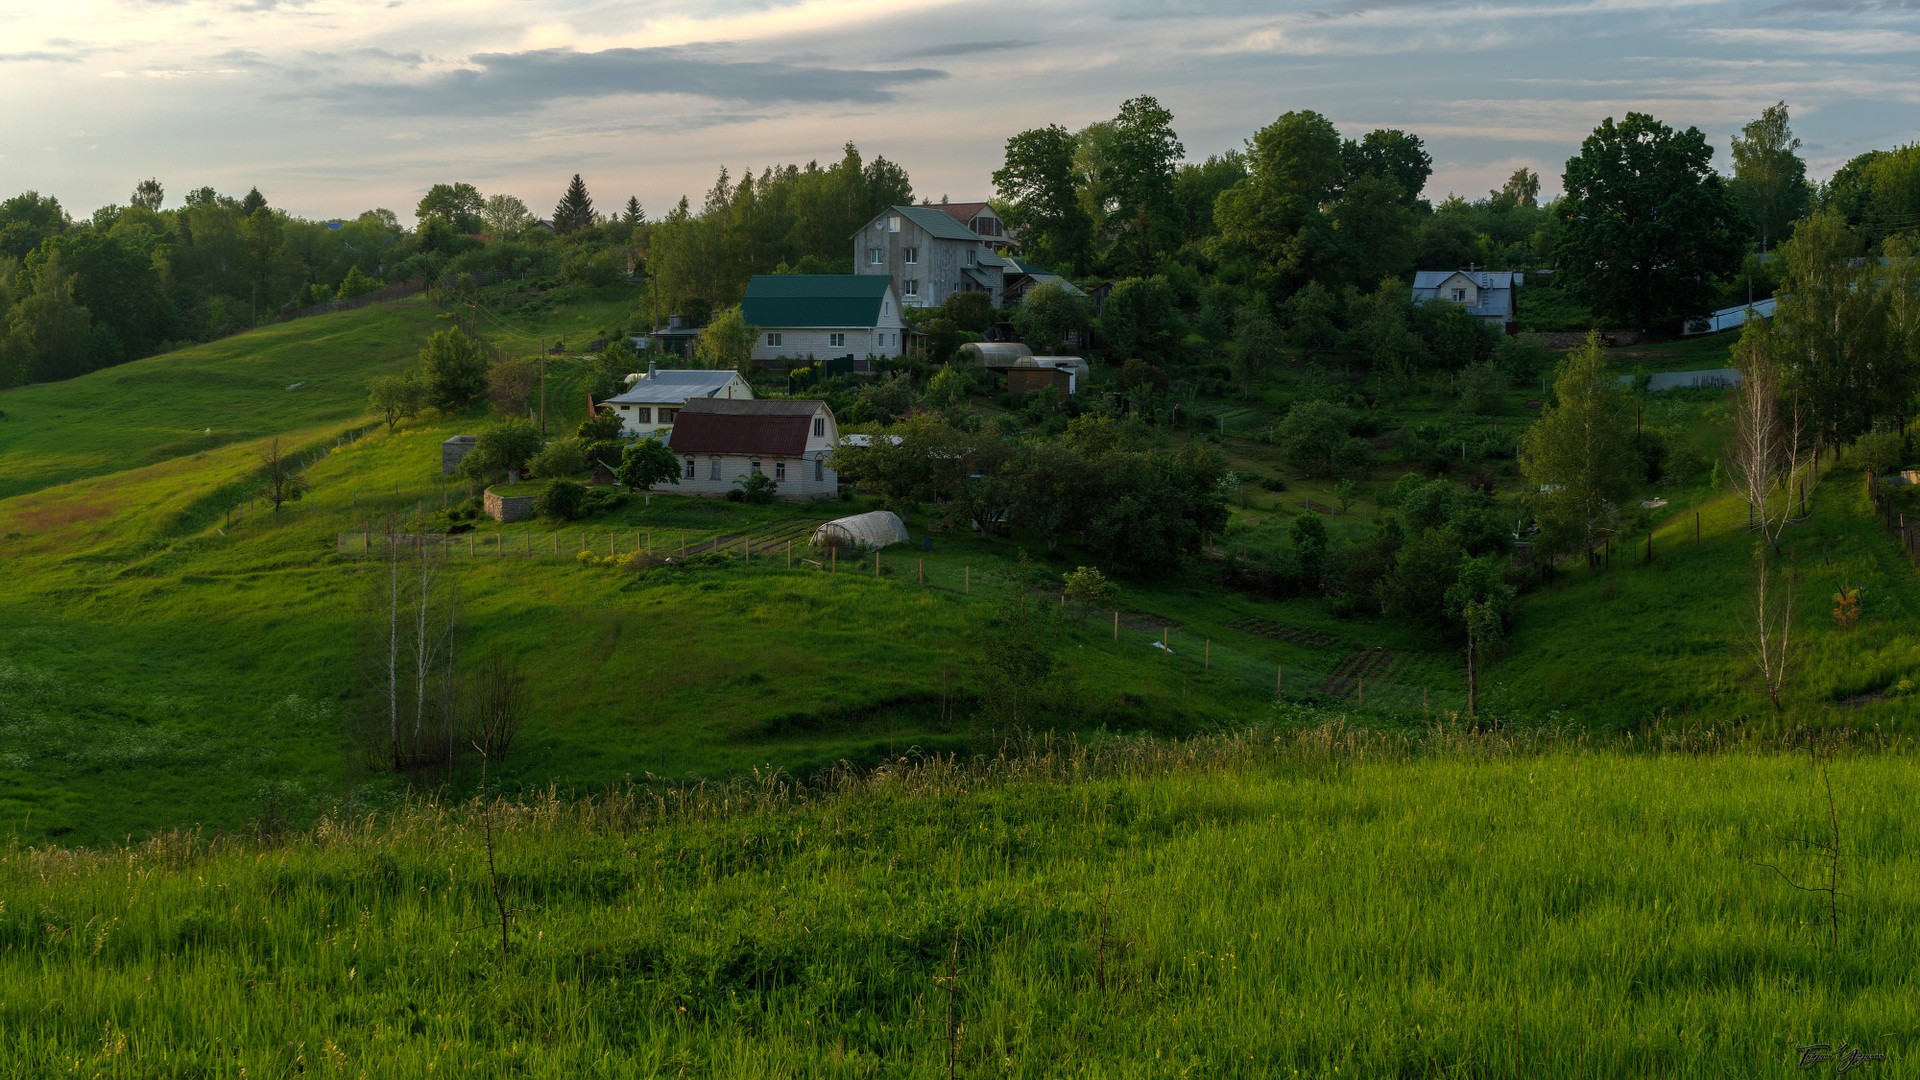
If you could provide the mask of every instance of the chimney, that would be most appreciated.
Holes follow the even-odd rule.
[[[655,378],[658,372],[657,361],[649,360],[647,375],[649,379]]]

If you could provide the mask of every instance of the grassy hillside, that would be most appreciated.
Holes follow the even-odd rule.
[[[1808,754],[1738,750],[1668,755],[1480,738],[1378,738],[1290,714],[1284,727],[1188,742],[1009,751],[968,765],[926,759],[800,791],[778,780],[495,806],[497,902],[478,807],[419,805],[373,820],[344,806],[314,829],[279,839],[210,841],[179,833],[99,853],[9,848],[0,854],[0,1072],[10,1075],[617,1076],[1474,1076],[1703,1077],[1791,1075],[1798,1045],[1845,1042],[1888,1058],[1861,1075],[1907,1075],[1916,1041],[1913,921],[1904,917],[1917,865],[1905,815],[1917,793],[1912,750],[1840,754],[1830,770],[1845,856],[1837,942],[1823,895],[1794,889],[1822,872],[1795,840],[1823,836],[1828,808]],[[501,956],[497,905],[515,911]]]
[[[0,528],[7,568],[0,594],[0,818],[27,839],[101,844],[186,822],[237,830],[291,799],[301,806],[349,782],[346,728],[375,567],[358,547],[392,519],[405,531],[445,529],[439,507],[467,495],[439,478],[439,442],[477,420],[431,416],[348,442],[341,435],[367,425],[354,384],[366,372],[403,367],[441,314],[423,300],[304,322],[327,346],[309,348],[284,327],[122,367],[69,383],[3,393]],[[1008,590],[1020,547],[1030,547],[1043,590],[1087,556],[949,532],[886,554],[883,567],[785,565],[785,542],[867,502],[765,507],[662,496],[573,526],[483,524],[446,547],[470,655],[506,654],[527,672],[529,732],[497,777],[510,788],[588,791],[644,774],[722,778],[768,764],[801,772],[921,750],[963,750],[984,736],[968,718],[981,673],[973,644]],[[1317,597],[1275,601],[1223,590],[1205,564],[1179,576],[1123,582],[1118,637],[1109,611],[1067,611],[1057,642],[1073,708],[1053,718],[1065,728],[1179,733],[1234,727],[1260,715],[1275,696],[1364,707],[1374,725],[1420,724],[1463,706],[1461,659],[1426,629],[1382,619],[1336,619]],[[1656,528],[1657,558],[1647,567],[1624,555],[1600,573],[1570,572],[1526,597],[1506,649],[1485,684],[1494,713],[1507,723],[1571,722],[1606,731],[1664,722],[1721,726],[1753,717],[1759,699],[1746,673],[1738,622],[1746,566],[1739,508],[1697,478],[1660,489],[1669,506],[1628,516],[1624,545]],[[1808,665],[1792,689],[1809,722],[1910,728],[1920,589],[1862,503],[1858,478],[1842,471],[1820,493],[1817,518],[1793,531]],[[1237,469],[1290,479],[1285,492],[1243,487],[1221,547],[1257,558],[1281,545],[1290,515],[1335,499],[1334,486],[1289,472],[1267,442],[1231,434],[1220,443]],[[252,412],[199,449],[150,445],[114,460],[90,449],[123,438],[99,409],[55,423],[47,410],[83,402],[123,378],[167,387],[141,423],[182,432],[248,385]],[[474,321],[525,346],[618,320],[622,297],[577,303],[498,299]],[[248,503],[260,434],[273,431],[311,462],[312,494],[275,516]],[[1714,453],[1718,407],[1710,391],[1661,395],[1646,416],[1699,461]],[[1336,536],[1366,530],[1400,468],[1382,464],[1358,486],[1349,512],[1329,522]],[[677,553],[681,541],[719,553],[677,569],[582,564],[578,551]],[[551,364],[549,413],[563,431],[581,411],[579,364]],[[1867,619],[1843,636],[1821,614],[1840,581],[1867,586]],[[1243,412],[1243,429],[1257,428],[1285,405],[1288,386],[1259,397],[1200,405]],[[473,769],[400,778],[361,797],[391,797],[410,783],[472,789]],[[1524,387],[1494,416],[1473,421],[1517,432],[1527,417]],[[298,352],[312,395],[260,374]],[[1444,399],[1414,398],[1399,419],[1449,419]],[[1702,544],[1690,543],[1694,508],[1704,511]]]

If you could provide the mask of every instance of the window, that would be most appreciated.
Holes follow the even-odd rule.
[[[813,436],[817,438],[825,436],[825,418],[816,416],[813,421]]]
[[[709,480],[716,481],[721,480],[721,458],[712,456],[709,460]]]
[[[917,279],[906,279],[903,283],[903,295],[909,298],[916,298],[918,295],[918,289],[919,283]]]
[[[824,466],[822,458],[814,458],[814,474],[816,482],[824,482]]]
[[[917,247],[906,247],[902,249],[903,261],[906,265],[915,265],[918,261],[918,251]]]
[[[1455,288],[1451,290],[1451,298],[1454,303],[1465,303],[1467,298],[1466,290],[1463,288]]]
[[[868,250],[868,259],[869,265],[876,266],[884,265],[885,261],[885,248],[875,247]]]
[[[774,477],[777,484],[786,481],[786,465],[784,461],[776,461]]]
[[[648,424],[652,423],[652,408],[647,406],[636,406],[634,410],[636,422],[642,424]]]
[[[901,226],[901,218],[897,215],[890,215],[888,218],[888,231],[892,233],[899,233]]]
[[[757,460],[750,460],[750,472],[754,475],[762,475],[761,461]]]
[[[829,346],[835,348],[844,347],[846,342],[846,335],[843,333],[829,333]]]
[[[976,250],[969,248],[966,253],[967,265],[974,265],[976,260]]]
[[[883,300],[883,316],[890,317],[891,315],[891,300]]]
[[[684,478],[690,480],[696,478],[696,464],[694,458],[687,458],[685,461],[685,467]]]
[[[657,423],[664,425],[670,425],[674,423],[679,409],[675,408],[661,407],[658,411],[658,418]]]
[[[765,335],[765,344],[769,347],[780,347],[782,344],[782,333],[770,332]]]

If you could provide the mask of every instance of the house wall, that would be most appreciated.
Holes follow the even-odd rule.
[[[678,409],[685,399],[651,402],[617,403],[608,405],[623,419],[623,434],[629,437],[659,436],[671,432],[672,421],[661,422],[659,409]],[[723,399],[753,399],[751,386],[736,373],[733,378],[712,397]],[[650,419],[644,422],[639,419],[639,408],[651,409]],[[635,388],[645,387],[648,383],[644,380],[635,383]]]
[[[773,360],[781,358],[802,359],[810,356],[817,360],[842,355],[896,357],[903,353],[903,330],[896,310],[893,325],[880,327],[806,328],[796,329],[772,327],[759,328],[751,356],[754,361]],[[834,333],[844,333],[846,337],[844,346],[830,345],[830,335]],[[766,344],[768,332],[781,334],[781,343],[778,347]],[[879,335],[885,333],[888,344],[878,344]]]
[[[753,459],[743,455],[699,455],[677,455],[683,469],[679,485],[669,484],[655,485],[652,490],[669,493],[723,497],[738,486],[741,479],[749,475]],[[801,457],[764,457],[759,459],[762,473],[777,477],[779,463],[785,463],[786,479],[777,481],[776,496],[784,500],[801,500],[838,497],[838,475],[826,462],[827,451],[810,449]],[[694,463],[694,476],[690,478],[684,475],[688,460]],[[714,467],[717,461],[719,478],[713,479]]]
[[[902,304],[917,307],[936,307],[965,285],[960,269],[977,265],[978,254],[989,249],[980,241],[961,241],[936,238],[904,215],[899,216],[900,228],[896,233],[890,227],[891,212],[883,212],[865,226],[854,239],[855,273],[862,274],[886,273],[892,278],[894,292]],[[990,296],[995,307],[1003,304],[1003,288],[997,283]],[[869,252],[876,248],[885,252],[883,265],[872,265]],[[905,261],[904,250],[916,248],[917,262],[909,266]],[[981,268],[998,281],[1004,276],[1001,268]],[[917,294],[910,297],[905,286],[910,279],[918,282]],[[976,262],[967,261],[967,251],[972,250]]]

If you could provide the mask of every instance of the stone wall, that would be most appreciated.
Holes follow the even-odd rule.
[[[484,494],[483,503],[485,513],[496,522],[511,523],[524,520],[532,516],[535,496],[520,496],[504,497],[497,494],[489,487]]]

